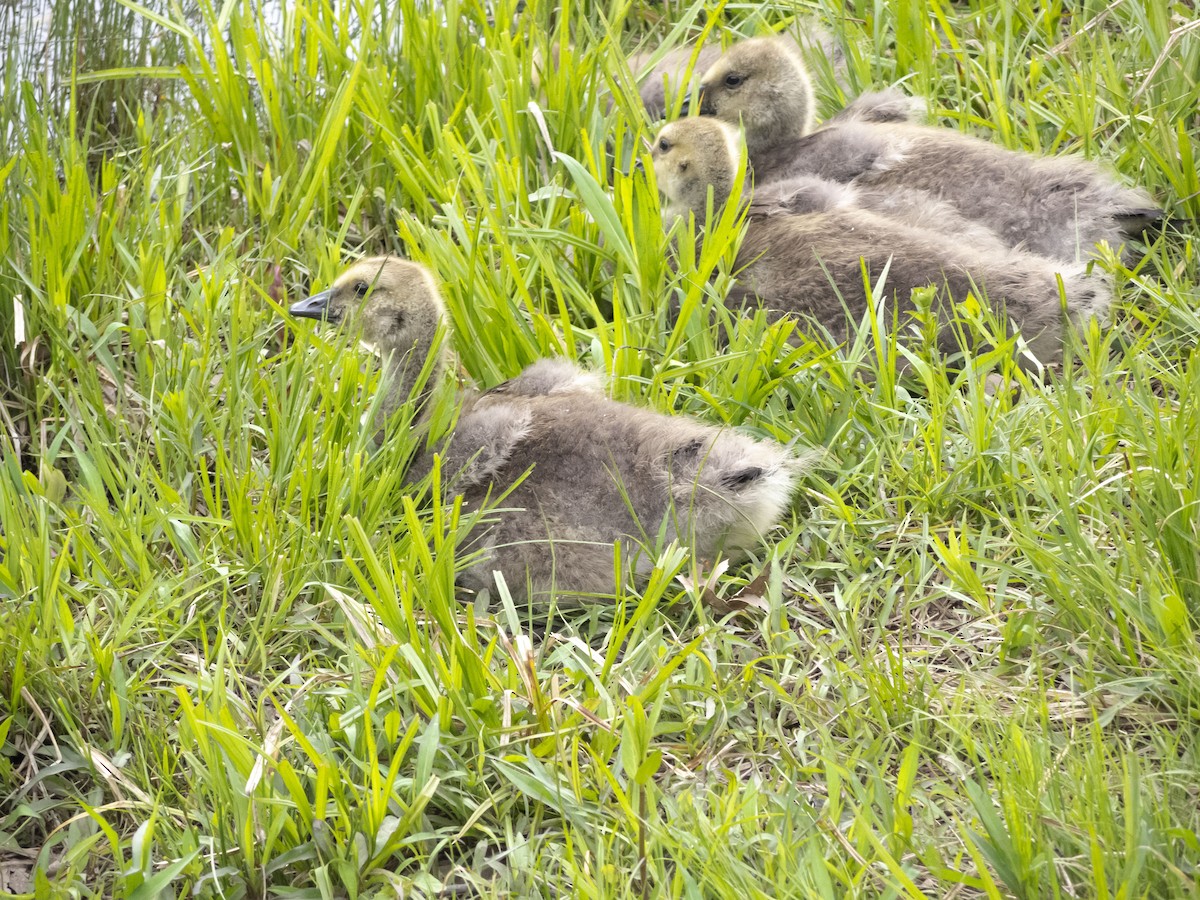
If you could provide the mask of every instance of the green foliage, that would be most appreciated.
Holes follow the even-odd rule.
[[[1194,897],[1200,853],[1195,726],[1200,713],[1199,263],[1191,236],[1157,239],[1132,271],[1104,261],[1123,289],[1111,322],[1078,335],[1067,370],[1038,379],[1010,369],[1007,352],[944,361],[919,318],[889,335],[886,311],[847,348],[759,316],[737,321],[720,306],[743,223],[732,204],[701,244],[687,226],[663,233],[652,175],[632,168],[650,134],[625,58],[636,50],[822,23],[846,62],[812,61],[823,110],[890,83],[929,97],[936,120],[1012,147],[1101,158],[1158,196],[1173,216],[1200,217],[1200,37],[1188,2],[938,2],[654,5],[449,2],[148,5],[55,3],[44,44],[18,39],[12,6],[1,8],[0,261],[4,444],[0,482],[0,889],[40,897],[588,896]],[[668,546],[647,586],[582,610],[526,610],[501,583],[491,598],[456,598],[452,582],[488,509],[463,511],[433,473],[411,485],[405,467],[421,441],[406,411],[377,450],[370,429],[378,376],[366,355],[283,319],[285,304],[331,279],[350,255],[400,251],[434,269],[447,297],[464,369],[488,387],[545,354],[565,355],[606,374],[614,397],[738,427],[820,451],[803,499],[757,560],[714,581],[719,598],[751,600],[746,613],[720,616],[703,588],[709,563]],[[1020,389],[987,395],[982,376],[997,369]],[[432,418],[448,426],[456,409],[443,391]]]

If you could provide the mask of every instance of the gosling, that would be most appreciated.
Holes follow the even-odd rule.
[[[932,284],[938,289],[935,311],[943,324],[950,314],[952,299],[983,291],[1003,321],[1016,321],[1032,358],[1022,357],[1021,364],[1052,363],[1061,359],[1064,319],[1055,263],[1026,253],[968,248],[942,234],[886,218],[856,205],[855,187],[810,177],[773,185],[754,198],[749,207],[747,231],[735,261],[740,281],[727,303],[734,305],[755,297],[774,315],[803,315],[815,319],[839,342],[849,337],[850,322],[860,322],[869,305],[861,267],[864,260],[873,279],[887,271],[887,286],[901,311],[912,311],[911,290]],[[651,150],[657,184],[664,198],[664,221],[691,214],[702,222],[710,189],[714,208],[725,203],[730,197],[743,148],[735,129],[712,118],[691,118],[674,121],[660,131]],[[1079,264],[1062,273],[1067,319],[1075,322],[1104,312],[1111,300],[1111,288],[1101,276],[1087,275]],[[958,346],[955,328],[939,329],[939,348],[952,353]]]
[[[706,44],[698,50],[690,42],[671,49],[652,65],[654,51],[643,51],[632,54],[628,59],[629,68],[640,81],[639,94],[643,106],[652,122],[663,119],[667,110],[667,97],[683,93],[682,115],[687,115],[690,108],[689,94],[702,75],[721,58],[722,52],[718,44]],[[923,120],[928,113],[924,102],[892,89],[862,94],[827,120],[826,124],[847,121],[894,122]],[[799,71],[799,85],[804,92],[803,133],[810,131],[815,101],[807,72],[801,61]],[[799,58],[801,48],[788,37],[775,38]],[[832,45],[821,47],[822,52],[832,52]]]
[[[567,361],[548,359],[534,363],[514,379],[482,393],[468,389],[454,433],[439,455],[452,492],[462,495],[466,508],[478,508],[487,497],[505,497],[483,532],[470,535],[471,563],[458,574],[459,585],[473,591],[496,587],[494,573],[501,573],[514,595],[546,600],[551,593],[568,605],[586,596],[614,595],[624,566],[632,559],[635,577],[647,576],[655,563],[651,551],[658,539],[679,541],[703,558],[736,557],[757,546],[787,510],[802,470],[802,461],[776,443],[611,400],[605,395],[599,379]],[[343,324],[383,359],[390,386],[385,408],[395,410],[413,395],[419,372],[434,353],[433,380],[436,384],[452,358],[439,338],[449,330],[445,308],[430,272],[415,263],[393,257],[375,257],[353,264],[331,287],[291,306],[290,314]],[[418,471],[429,470],[431,458],[417,460]]]
[[[1005,245],[1059,260],[1074,261],[1091,256],[1102,241],[1117,249],[1163,219],[1163,213],[1144,190],[1123,186],[1092,162],[1073,157],[1041,157],[1011,150],[950,129],[918,124],[916,114],[875,122],[869,117],[846,117],[810,133],[812,90],[801,58],[779,39],[757,38],[736,44],[702,76],[700,113],[743,127],[751,166],[760,185],[801,175],[812,175],[868,189],[918,189],[953,206],[964,217],[987,226]]]

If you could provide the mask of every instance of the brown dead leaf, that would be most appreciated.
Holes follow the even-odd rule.
[[[747,585],[735,594],[726,598],[718,596],[714,589],[716,578],[726,570],[729,564],[723,560],[714,570],[704,584],[701,595],[701,601],[709,609],[719,615],[757,610],[764,613],[769,612],[769,605],[764,597],[767,588],[770,571],[770,564]],[[690,590],[694,590],[692,580],[680,575],[679,580]]]
[[[704,606],[719,616],[753,609],[763,612],[769,611],[769,606],[764,598],[767,587],[770,570],[769,565],[751,582],[731,597],[722,597],[717,594],[716,587],[720,578],[729,568],[729,560],[721,560],[715,565],[702,584],[697,584],[695,580],[684,575],[677,576],[677,580],[688,590],[699,595]]]

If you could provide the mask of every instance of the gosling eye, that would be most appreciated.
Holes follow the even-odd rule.
[[[660,138],[658,145],[659,150],[664,153],[668,152],[671,148],[671,143],[664,138]]]
[[[354,284],[353,288],[356,295],[360,298],[365,297],[370,289],[370,285],[366,281],[359,280]]]
[[[725,86],[732,88],[736,88],[742,84],[744,80],[744,76],[736,73],[730,73],[725,77],[724,82]]]

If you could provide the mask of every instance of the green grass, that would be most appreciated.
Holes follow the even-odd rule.
[[[55,4],[50,76],[40,44],[16,39],[17,11],[0,10],[4,49],[0,144],[0,355],[4,376],[0,500],[0,888],[42,897],[588,896],[1170,898],[1200,893],[1200,407],[1200,265],[1193,236],[1155,242],[1132,272],[1107,262],[1123,287],[1110,324],[1079,336],[1068,369],[989,401],[977,372],[1005,364],[997,355],[950,368],[916,340],[911,374],[893,375],[894,343],[868,335],[846,350],[788,338],[791,325],[738,322],[724,348],[714,323],[741,224],[731,212],[709,242],[663,235],[653,186],[629,164],[652,126],[642,118],[623,55],[711,30],[727,39],[800,20],[821,22],[847,54],[844,76],[817,60],[814,77],[826,113],[859,91],[895,83],[928,97],[939,121],[1014,147],[1101,158],[1153,192],[1173,215],[1200,217],[1200,34],[1188,2],[937,2],[605,6],[298,2],[277,22],[248,4]],[[756,597],[744,613],[727,616],[674,576],[703,580],[695,561],[668,549],[646,589],[579,611],[530,611],[501,588],[489,602],[455,599],[452,576],[478,518],[441,496],[437,473],[412,486],[404,468],[422,438],[398,421],[378,452],[367,429],[376,381],[366,357],[282,318],[284,305],[331,279],[350,255],[400,251],[434,268],[445,289],[466,371],[491,386],[542,355],[562,354],[609,374],[612,395],[821,450],[792,516],[755,560],[716,581],[721,598]],[[445,397],[435,408],[436,431],[454,419]],[[13,343],[15,305],[23,310],[25,341]]]

